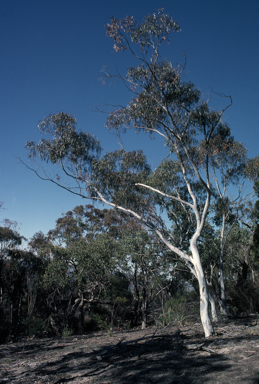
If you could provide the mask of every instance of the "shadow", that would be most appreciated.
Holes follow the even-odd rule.
[[[205,357],[197,352],[193,352],[187,351],[177,338],[177,335],[161,335],[163,336],[145,337],[128,341],[122,341],[112,346],[100,348],[91,353],[70,353],[62,357],[58,362],[50,363],[41,366],[37,373],[46,376],[57,374],[61,376],[54,384],[71,382],[71,375],[75,379],[94,378],[98,383],[108,379],[106,382],[126,384],[127,383],[197,383],[197,377],[202,377],[202,382],[206,382],[206,377],[210,377],[213,374],[227,370],[231,366],[225,356],[218,354],[215,360],[215,355]],[[65,377],[68,372],[70,377]],[[54,373],[52,366],[56,368]]]
[[[54,350],[58,349],[62,349],[66,346],[59,345],[55,345],[56,342],[54,341],[47,343],[43,341],[36,341],[38,342],[24,343],[19,343],[19,345],[13,345],[11,344],[2,348],[1,349],[0,358],[4,358],[7,355],[11,357],[13,356],[11,355],[16,355],[17,353],[21,353],[25,356],[28,356],[33,355],[39,351],[48,351],[49,349]]]
[[[25,338],[17,342],[12,343],[12,342],[4,344],[0,344],[0,358],[4,358],[7,355],[11,356],[18,353],[22,353],[28,356],[31,354],[34,355],[38,351],[48,351],[49,349],[53,350],[62,349],[66,346],[66,343],[75,340],[74,343],[78,340],[88,340],[101,338],[104,336],[100,333],[92,333],[90,334],[70,336],[66,337],[56,336],[37,339],[30,341],[29,339]]]
[[[235,384],[239,383],[254,384],[259,384],[259,335],[248,335],[224,337],[217,336],[207,339],[200,337],[184,337],[176,330],[166,333],[156,334],[141,337],[142,332],[126,333],[117,333],[115,338],[106,339],[103,334],[97,336],[103,338],[106,345],[98,346],[96,335],[84,337],[50,340],[43,342],[25,344],[24,349],[25,356],[36,353],[39,349],[52,356],[52,361],[39,363],[35,368],[30,368],[30,374],[47,382],[55,384],[60,384],[91,380],[97,383],[130,384],[165,384],[182,383],[186,384],[203,383],[217,384],[222,383]],[[258,347],[258,353],[244,350],[241,355],[219,353],[221,349],[227,348],[231,351],[249,341]],[[14,354],[22,350],[22,346],[10,348]],[[65,349],[67,344],[74,345],[75,351]],[[8,375],[9,382],[15,382],[15,376]],[[90,344],[91,338],[96,344]],[[202,347],[195,349],[198,345],[202,345]],[[55,359],[52,354],[56,351]],[[82,342],[77,344],[77,340]]]

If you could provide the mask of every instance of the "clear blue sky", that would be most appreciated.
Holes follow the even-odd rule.
[[[55,227],[55,221],[61,214],[86,201],[39,179],[17,161],[18,156],[27,162],[25,146],[27,140],[39,141],[38,122],[51,113],[63,111],[73,114],[78,121],[78,128],[95,134],[101,141],[105,152],[118,147],[114,136],[108,133],[104,127],[105,115],[95,111],[95,106],[105,103],[127,102],[127,94],[120,83],[102,86],[98,79],[103,66],[107,65],[111,71],[116,65],[124,75],[127,66],[133,65],[129,55],[122,53],[116,54],[112,49],[113,42],[105,34],[105,26],[111,16],[118,18],[131,15],[140,22],[145,15],[162,7],[179,23],[182,33],[172,35],[171,42],[166,51],[166,56],[175,63],[183,60],[182,53],[186,50],[187,60],[185,79],[193,81],[216,109],[222,102],[210,89],[232,96],[233,104],[224,117],[231,127],[236,140],[243,142],[247,148],[250,157],[259,155],[259,47],[259,0],[253,0],[124,0],[0,0],[0,45],[1,53],[0,68],[1,78],[0,95],[1,99],[0,179],[0,201],[4,202],[4,209],[0,210],[0,220],[6,218],[22,223],[20,233],[28,238],[41,229],[44,233]],[[143,147],[153,167],[163,154],[154,142],[149,141]],[[127,149],[142,145],[139,138],[127,138]]]

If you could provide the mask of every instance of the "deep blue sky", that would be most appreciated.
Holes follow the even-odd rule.
[[[95,111],[95,107],[104,103],[127,102],[128,98],[122,85],[118,83],[102,86],[99,78],[101,69],[107,65],[111,72],[116,65],[124,75],[126,67],[135,64],[127,53],[115,53],[112,48],[113,42],[106,35],[105,26],[111,16],[118,18],[131,15],[140,22],[145,15],[162,7],[179,23],[182,32],[171,36],[171,43],[166,50],[166,57],[175,63],[183,60],[182,52],[186,51],[187,61],[185,79],[193,81],[213,107],[220,107],[223,102],[211,90],[233,96],[233,105],[223,117],[231,127],[236,140],[243,142],[247,148],[250,157],[259,155],[259,91],[259,0],[254,0],[130,0],[0,0],[0,42],[1,56],[0,65],[1,81],[0,94],[1,100],[0,181],[0,201],[4,202],[4,209],[0,210],[0,220],[6,218],[22,223],[20,233],[28,238],[41,229],[44,233],[55,227],[55,220],[75,206],[87,202],[40,180],[17,160],[18,155],[26,162],[25,141],[39,139],[38,122],[51,113],[65,111],[76,116],[79,129],[91,132],[99,138],[105,151],[117,148],[116,140],[104,127],[105,115]],[[126,141],[127,148],[144,148],[150,162],[155,167],[159,158],[163,158],[163,150],[156,141],[142,144],[140,138],[129,136]]]

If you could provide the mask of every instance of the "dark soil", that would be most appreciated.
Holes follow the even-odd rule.
[[[204,338],[201,325],[195,324],[183,327],[169,327],[158,329],[151,327],[145,330],[139,330],[108,333],[97,333],[89,335],[42,339],[28,339],[17,342],[0,345],[0,383],[50,383],[89,383],[124,384],[128,383],[141,384],[159,383],[164,384],[179,383],[242,384],[259,384],[259,316],[222,320],[215,325],[216,335],[208,339]]]

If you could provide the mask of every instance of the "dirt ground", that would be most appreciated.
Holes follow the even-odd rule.
[[[215,325],[216,335],[208,339],[204,338],[201,325],[197,323],[183,327],[170,326],[165,328],[159,329],[151,327],[145,330],[139,330],[108,333],[98,333],[80,336],[40,339],[25,339],[17,342],[0,345],[0,383],[39,383],[53,384],[64,383],[85,383],[122,384],[126,383],[143,384],[196,383],[223,384],[259,384],[259,316],[222,320]]]

